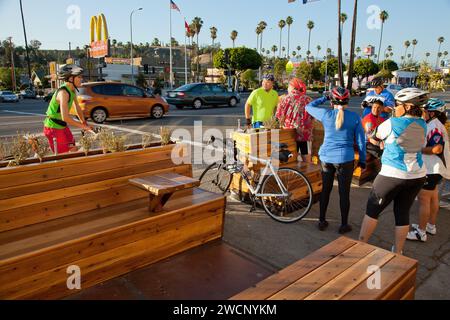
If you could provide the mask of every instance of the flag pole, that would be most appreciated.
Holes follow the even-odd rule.
[[[189,83],[188,82],[187,65],[187,39],[186,30],[185,33],[185,84]],[[186,25],[186,18],[184,18],[185,22]]]
[[[170,88],[172,91],[173,87],[173,72],[172,53],[172,9],[171,0],[169,0],[170,21],[170,81]]]

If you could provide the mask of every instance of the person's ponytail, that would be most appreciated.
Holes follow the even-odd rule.
[[[339,106],[338,111],[338,112],[335,123],[336,130],[340,130],[342,128],[344,121],[344,110],[342,106]]]

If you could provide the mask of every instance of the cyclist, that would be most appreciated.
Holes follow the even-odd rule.
[[[311,162],[311,153],[308,145],[312,140],[313,120],[311,116],[306,112],[305,107],[311,102],[311,98],[306,95],[306,86],[304,82],[297,78],[295,78],[290,81],[288,89],[288,95],[281,98],[277,109],[276,116],[277,118],[285,129],[296,129],[297,132],[296,137],[297,147],[302,157],[303,161]]]
[[[82,82],[82,77],[83,69],[75,65],[70,64],[61,67],[58,73],[58,79],[66,81],[54,94],[49,104],[46,114],[47,116],[44,122],[44,135],[48,138],[51,149],[55,153],[54,139],[56,139],[56,149],[58,153],[73,152],[77,150],[73,136],[68,126],[69,125],[79,128],[85,131],[90,131],[93,129],[88,126],[81,109],[78,103],[75,91],[77,91]],[[70,110],[74,107],[80,122],[74,120],[70,115]]]
[[[395,244],[391,251],[401,254],[409,229],[409,217],[410,209],[415,199],[425,182],[426,170],[422,157],[422,149],[425,143],[426,135],[426,124],[422,117],[422,107],[428,100],[428,92],[414,88],[407,88],[398,92],[395,97],[397,105],[395,109],[395,117],[387,120],[377,128],[374,138],[384,141],[384,152],[382,158],[382,169],[373,184],[372,190],[368,200],[366,213],[361,229],[359,239],[364,242],[368,242],[377,225],[379,216],[390,203],[394,201],[394,211],[396,228],[395,235]]]
[[[384,109],[381,115],[383,118],[387,119],[392,111],[395,105],[395,100],[393,95],[389,91],[384,88],[384,82],[382,78],[375,77],[371,82],[369,86],[375,90],[369,92],[366,97],[379,96],[384,97]],[[371,110],[371,106],[363,103],[362,106],[363,110],[364,108],[362,118],[370,114]]]
[[[351,231],[352,229],[348,222],[348,218],[350,207],[350,191],[355,159],[354,142],[357,142],[360,157],[359,166],[365,169],[366,158],[365,137],[364,132],[359,115],[346,109],[347,109],[350,97],[350,91],[341,87],[335,87],[327,97],[320,98],[312,102],[306,107],[306,111],[312,116],[323,124],[324,130],[324,141],[319,151],[319,155],[321,162],[323,187],[320,199],[320,220],[318,226],[319,230],[324,231],[328,226],[326,215],[330,196],[333,186],[335,174],[337,174],[339,185],[340,206],[341,214],[341,225],[339,229],[339,233],[343,234]],[[330,98],[333,109],[318,108],[318,106],[325,103]]]
[[[273,88],[275,79],[273,75],[269,74],[265,75],[262,83],[262,87],[253,91],[250,95],[245,106],[245,111],[246,123],[248,127],[259,128],[263,125],[264,121],[270,120],[274,115],[275,110],[278,104],[278,94]],[[250,116],[252,110],[253,116]]]
[[[378,126],[386,120],[385,118],[381,117],[381,113],[384,108],[384,98],[380,96],[373,96],[371,97],[366,97],[365,102],[369,105],[371,105],[371,113],[364,117],[362,121],[363,127],[366,134],[366,145],[367,153],[376,158],[380,158],[382,154],[382,148],[381,143],[372,138],[372,136]]]
[[[425,148],[422,150],[423,154],[423,158],[427,171],[427,179],[425,184],[419,194],[419,224],[412,224],[412,230],[408,234],[407,239],[424,242],[427,242],[427,234],[436,235],[436,222],[439,209],[439,195],[438,186],[441,182],[443,178],[450,179],[450,157],[449,140],[445,124],[447,122],[446,105],[444,101],[437,99],[430,99],[425,107],[425,119],[427,123],[427,140]]]

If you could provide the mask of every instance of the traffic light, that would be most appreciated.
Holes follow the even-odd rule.
[[[149,68],[148,64],[144,64],[144,74],[148,74],[149,72]]]

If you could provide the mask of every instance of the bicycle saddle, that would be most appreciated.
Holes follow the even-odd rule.
[[[276,149],[280,150],[283,149],[287,149],[288,147],[288,145],[284,143],[273,143],[272,146],[273,147]]]
[[[293,158],[293,153],[288,150],[280,150],[282,151],[277,151],[272,153],[272,158],[277,159],[282,163],[287,163],[292,156]]]

